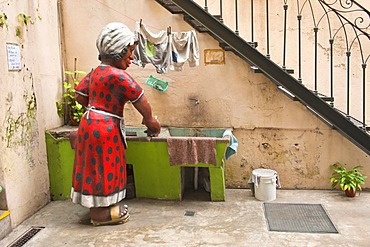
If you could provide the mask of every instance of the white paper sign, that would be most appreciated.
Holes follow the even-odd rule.
[[[12,44],[8,43],[7,46],[8,65],[8,70],[11,71],[20,71],[21,69],[21,61],[20,48],[18,44]]]

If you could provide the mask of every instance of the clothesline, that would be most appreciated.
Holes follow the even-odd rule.
[[[171,26],[168,26],[167,29],[167,35],[170,35],[172,31],[171,28]],[[140,28],[142,27],[142,20],[141,18],[139,22]]]
[[[131,17],[122,13],[116,9],[111,7],[108,5],[99,0],[94,0],[97,2],[113,11],[120,14],[121,15],[125,17],[135,23],[137,22],[137,19]],[[149,27],[153,29],[159,31],[163,29],[159,28],[153,26],[147,25]]]

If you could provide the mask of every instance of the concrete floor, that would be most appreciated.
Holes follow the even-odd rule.
[[[190,199],[179,201],[166,201],[135,198],[124,202],[129,205],[131,217],[129,222],[124,225],[96,227],[80,224],[79,220],[87,216],[88,210],[69,201],[55,201],[50,203],[20,225],[0,242],[0,246],[7,246],[33,226],[41,226],[46,227],[28,241],[24,246],[124,246],[246,246],[346,246],[370,246],[370,192],[364,192],[359,196],[352,198],[345,197],[341,191],[295,190],[277,190],[277,199],[272,202],[281,203],[299,203],[322,204],[334,224],[339,232],[338,234],[289,233],[285,232],[272,232],[268,231],[263,208],[263,202],[256,200],[249,189],[232,190],[228,189],[226,193],[226,202],[213,202]],[[195,216],[184,216],[185,211],[195,211]]]

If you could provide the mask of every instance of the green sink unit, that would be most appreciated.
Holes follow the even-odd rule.
[[[126,159],[128,164],[132,164],[134,177],[136,198],[150,198],[172,200],[182,200],[183,195],[182,180],[182,167],[203,167],[209,169],[210,187],[211,190],[210,195],[212,201],[225,201],[224,157],[225,151],[229,143],[229,137],[221,137],[225,129],[197,128],[162,128],[160,136],[153,138],[148,138],[144,132],[145,127],[126,127],[128,148],[126,151]],[[72,129],[62,127],[46,132],[46,141],[47,147],[50,182],[50,188],[52,200],[62,200],[70,198],[71,180],[74,152],[70,146],[68,137],[69,133]],[[216,142],[216,166],[202,163],[196,164],[190,164],[175,166],[170,166],[170,164],[167,147],[167,138],[172,136],[195,137],[206,137],[215,138]]]
[[[72,172],[74,160],[74,150],[71,148],[69,140],[69,133],[78,127],[72,127],[64,126],[46,132],[45,134],[47,151],[47,156],[49,172],[50,188],[51,200],[63,200],[70,199],[71,188],[72,182]]]

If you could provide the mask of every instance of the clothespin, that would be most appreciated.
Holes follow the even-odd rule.
[[[167,35],[170,35],[171,33],[171,26],[167,27]]]
[[[140,19],[140,27],[142,27],[142,19]]]

